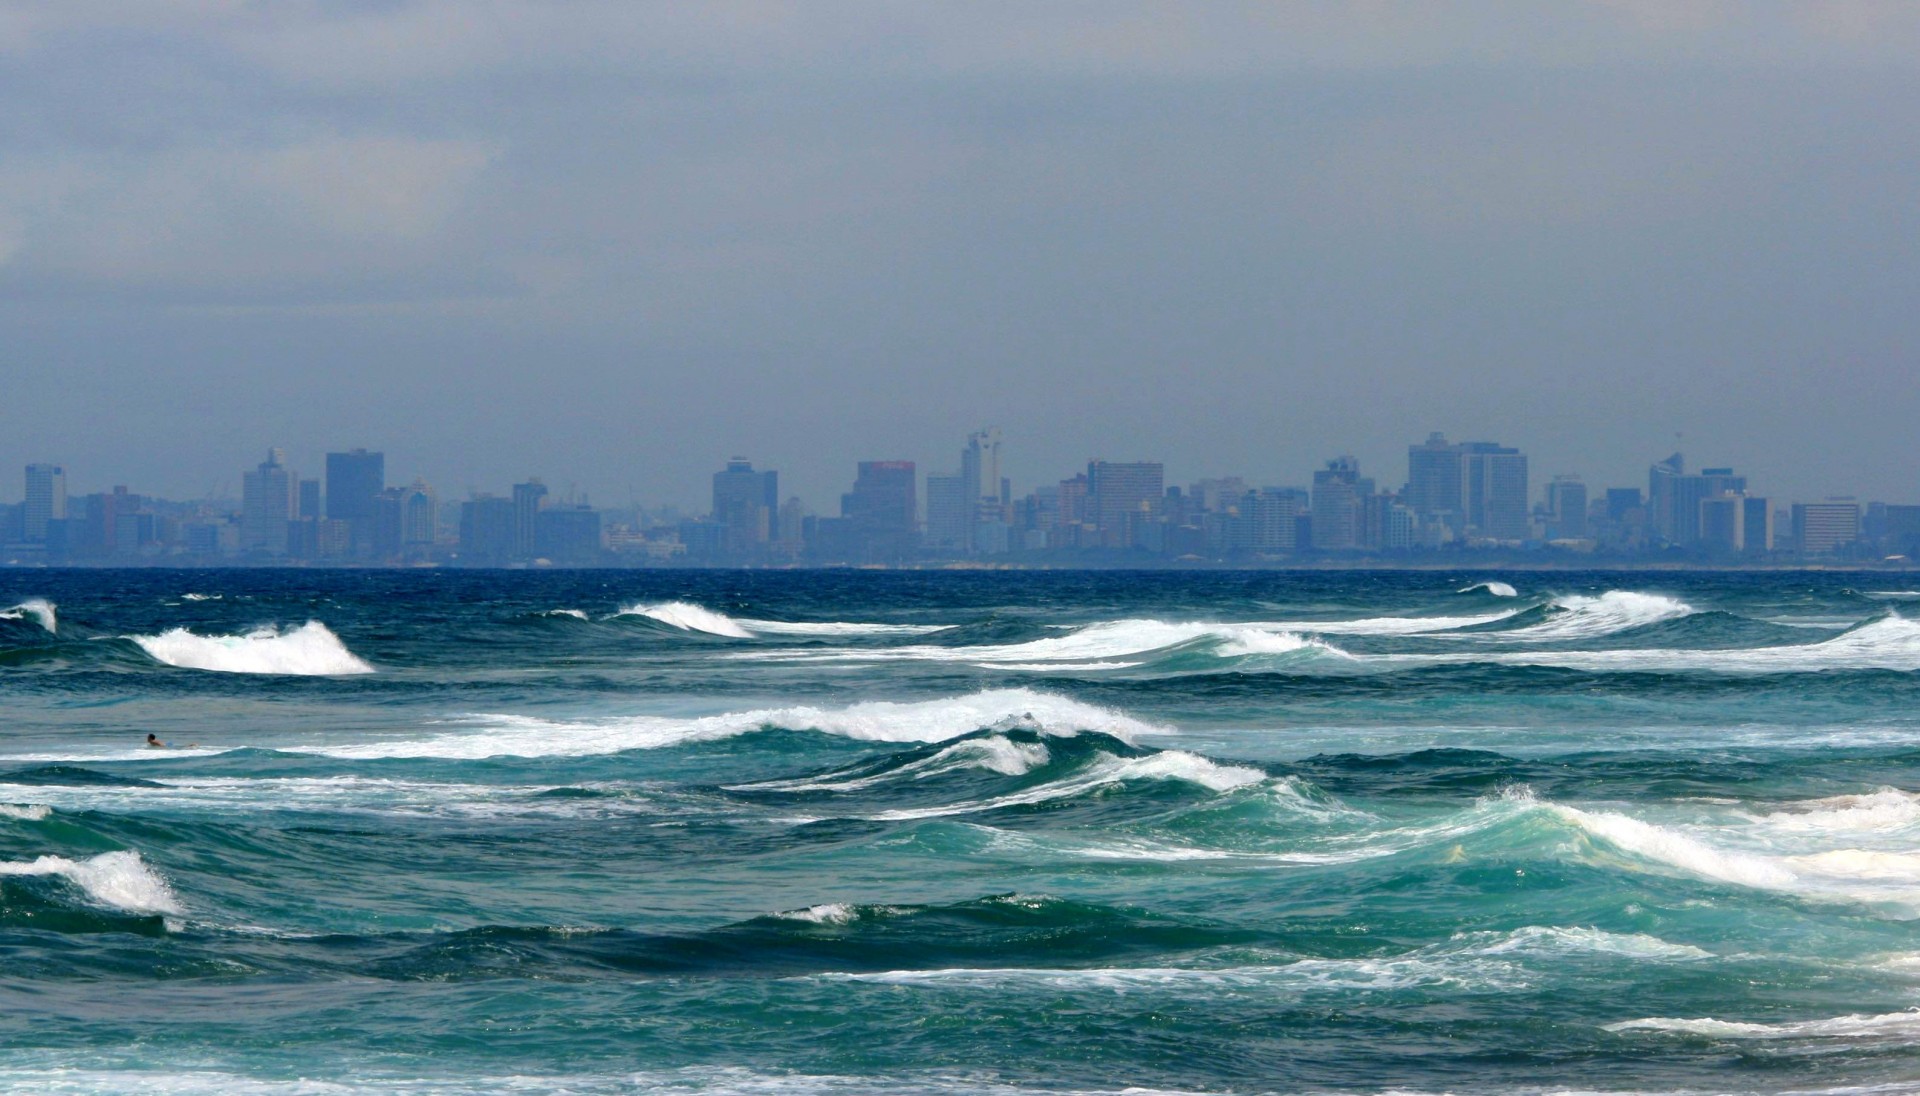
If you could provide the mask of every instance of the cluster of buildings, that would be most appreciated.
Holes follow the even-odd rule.
[[[924,474],[909,460],[864,461],[834,515],[813,514],[798,498],[781,498],[777,473],[736,456],[712,475],[710,509],[704,514],[593,507],[583,498],[553,496],[538,478],[445,504],[424,480],[388,487],[383,454],[360,449],[325,454],[324,478],[302,478],[277,448],[243,476],[240,502],[177,503],[114,489],[70,498],[61,465],[28,464],[23,501],[0,507],[0,564],[208,563],[517,566],[1033,565],[1274,564],[1378,558],[1415,562],[1448,554],[1557,553],[1598,563],[1658,560],[1702,564],[1920,558],[1920,506],[1838,499],[1777,505],[1729,467],[1689,470],[1679,453],[1651,465],[1646,484],[1591,492],[1578,476],[1555,475],[1535,495],[1526,453],[1488,441],[1452,442],[1438,432],[1408,447],[1406,478],[1397,488],[1384,486],[1349,455],[1330,460],[1301,485],[1256,486],[1235,475],[1169,486],[1161,462],[1090,460],[1085,471],[1016,496],[997,428],[969,435],[955,470]]]

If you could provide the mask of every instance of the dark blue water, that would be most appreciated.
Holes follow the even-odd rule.
[[[0,1086],[32,1091],[480,1092],[1313,1091],[1897,1091],[1920,1072],[1920,623],[1920,583],[1865,575],[1699,575],[200,572],[1,572],[0,658]]]

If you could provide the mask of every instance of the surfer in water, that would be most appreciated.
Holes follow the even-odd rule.
[[[163,749],[172,748],[170,744],[163,741],[159,740],[155,734],[150,732],[146,737],[146,745],[150,748]],[[193,749],[198,747],[198,743],[188,743],[183,748]]]

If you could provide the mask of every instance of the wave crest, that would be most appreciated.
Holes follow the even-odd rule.
[[[42,598],[30,598],[5,610],[0,610],[0,619],[22,620],[31,617],[48,633],[57,633],[56,605]]]
[[[32,861],[0,861],[0,875],[23,876],[62,876],[80,888],[96,903],[138,913],[181,914],[183,908],[170,886],[133,851],[112,851],[81,860],[45,854]]]
[[[155,636],[127,636],[152,658],[170,666],[219,672],[306,676],[374,673],[374,668],[348,650],[338,637],[319,621],[309,621],[300,627],[283,631],[267,626],[241,635],[202,636],[178,627]]]
[[[997,726],[1018,726],[1061,737],[1092,730],[1126,740],[1147,734],[1170,733],[1167,729],[1100,706],[1024,689],[1008,689],[921,702],[868,701],[833,710],[807,706],[752,710],[702,717],[637,716],[597,721],[560,721],[513,715],[478,715],[468,719],[486,728],[430,738],[308,748],[307,752],[347,758],[398,757],[438,757],[472,759],[500,756],[581,756],[670,747],[688,743],[723,739],[763,730],[811,731],[868,742],[942,742]]]

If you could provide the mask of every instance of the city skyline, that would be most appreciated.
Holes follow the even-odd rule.
[[[1040,476],[1018,491],[1002,430],[988,425],[967,435],[952,472],[899,459],[863,460],[836,510],[780,490],[780,472],[737,453],[710,475],[709,505],[684,512],[672,505],[594,505],[581,493],[553,494],[542,477],[447,497],[422,477],[390,485],[384,452],[360,448],[325,453],[323,476],[304,477],[278,446],[243,474],[241,499],[170,500],[127,488],[88,492],[69,483],[65,466],[40,461],[26,466],[20,503],[0,503],[0,545],[28,562],[81,563],[232,559],[256,562],[521,564],[914,564],[968,559],[1067,564],[1136,555],[1144,559],[1255,563],[1365,555],[1407,559],[1434,552],[1551,551],[1623,559],[1677,552],[1692,562],[1811,558],[1894,559],[1920,553],[1920,502],[1845,495],[1806,500],[1774,495],[1733,465],[1689,466],[1680,451],[1650,463],[1642,486],[1588,482],[1575,472],[1536,478],[1527,452],[1488,440],[1451,441],[1438,430],[1406,446],[1403,481],[1344,454],[1324,461],[1304,481],[1271,483],[1226,470],[1202,477],[1169,477],[1164,462],[1094,459],[1059,480]]]

